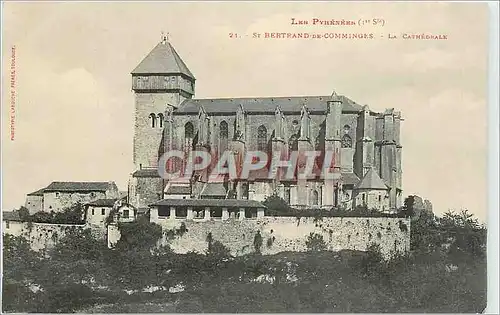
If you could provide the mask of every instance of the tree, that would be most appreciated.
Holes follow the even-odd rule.
[[[21,221],[25,222],[29,220],[30,216],[29,211],[26,207],[22,206],[21,206],[18,211],[19,216],[21,220]]]
[[[461,255],[466,254],[478,258],[484,258],[486,255],[486,228],[480,225],[477,219],[466,209],[458,213],[451,211],[446,212],[442,218],[439,221],[440,226],[446,240],[451,240],[450,253]]]
[[[414,209],[415,197],[414,195],[410,195],[404,200],[404,204],[400,212],[400,214],[405,216],[406,217],[412,217],[414,214]]]
[[[309,252],[310,251],[323,251],[327,249],[327,246],[325,241],[324,240],[322,235],[315,233],[311,232],[306,241],[306,246]]]
[[[275,216],[284,215],[289,215],[293,214],[294,210],[287,202],[278,196],[276,195],[271,195],[265,199],[263,203],[266,208],[266,215],[271,215]]]
[[[261,248],[263,243],[263,239],[260,233],[260,231],[257,231],[254,237],[254,246],[255,252],[260,254],[261,252]]]

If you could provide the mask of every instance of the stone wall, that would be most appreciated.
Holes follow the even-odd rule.
[[[242,255],[254,251],[254,238],[258,230],[262,237],[262,245],[261,250],[263,254],[273,254],[285,251],[307,251],[306,241],[311,232],[322,235],[329,250],[335,251],[343,249],[359,250],[364,251],[372,243],[379,244],[383,254],[387,257],[394,251],[404,252],[409,250],[410,238],[410,223],[408,219],[398,218],[325,218],[317,220],[311,217],[306,218],[284,217],[265,217],[260,219],[230,220],[213,220],[201,222],[172,219],[166,219],[157,221],[163,228],[164,236],[160,243],[169,245],[176,253],[186,253],[192,251],[204,253],[208,248],[207,237],[210,232],[214,241],[219,241],[229,248],[233,255]],[[119,239],[120,234],[116,226],[108,226],[108,246],[114,244]],[[173,240],[166,240],[166,231],[179,229],[183,222],[188,230],[182,235],[178,234]]]
[[[27,239],[30,243],[32,249],[38,251],[52,246],[60,239],[66,235],[70,231],[74,229],[83,229],[90,228],[94,237],[101,238],[106,238],[106,230],[102,228],[98,228],[87,225],[50,224],[42,223],[38,223],[16,222],[15,228],[3,229],[3,234],[7,234],[15,236],[21,236]]]
[[[70,207],[74,205],[79,202],[83,204],[99,199],[108,198],[105,192],[96,191],[96,192],[44,192],[43,207],[45,212],[49,212],[53,211],[57,212],[62,211],[66,208]],[[115,197],[119,197],[117,195],[117,191]]]

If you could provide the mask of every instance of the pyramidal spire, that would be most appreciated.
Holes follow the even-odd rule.
[[[139,64],[132,72],[132,74],[182,74],[190,78],[196,79],[169,41],[169,33],[165,33],[161,32],[161,40]]]

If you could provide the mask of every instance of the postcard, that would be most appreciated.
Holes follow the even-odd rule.
[[[2,311],[8,313],[481,313],[499,308],[490,298],[495,288],[488,244],[496,242],[489,233],[499,225],[490,216],[488,161],[490,151],[489,88],[491,6],[487,3],[425,2],[8,2],[2,5],[2,273]]]

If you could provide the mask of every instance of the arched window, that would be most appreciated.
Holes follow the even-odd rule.
[[[156,124],[156,115],[153,113],[152,112],[149,116],[151,123],[151,127],[154,128],[155,128]]]
[[[194,128],[192,123],[191,122],[187,122],[185,125],[185,139],[193,139],[194,137]]]
[[[222,121],[220,124],[219,129],[219,150],[220,156],[227,150],[228,144],[228,138],[229,134],[228,129],[228,125],[226,121]]]
[[[315,190],[313,190],[312,195],[312,205],[316,206],[319,205],[319,195],[317,191]]]
[[[164,119],[164,115],[161,113],[160,113],[156,116],[158,117],[159,127],[162,128],[163,128]]]
[[[267,138],[268,138],[266,126],[262,125],[258,127],[257,134],[257,150],[260,151],[267,152],[268,141]]]
[[[290,138],[288,143],[289,149],[290,152],[297,151],[298,151],[298,136],[297,134],[293,134]]]
[[[220,138],[223,139],[227,139],[228,137],[228,125],[226,121],[222,121],[220,124]]]
[[[352,148],[352,140],[350,136],[346,134],[342,137],[341,143],[341,147],[344,148]]]

